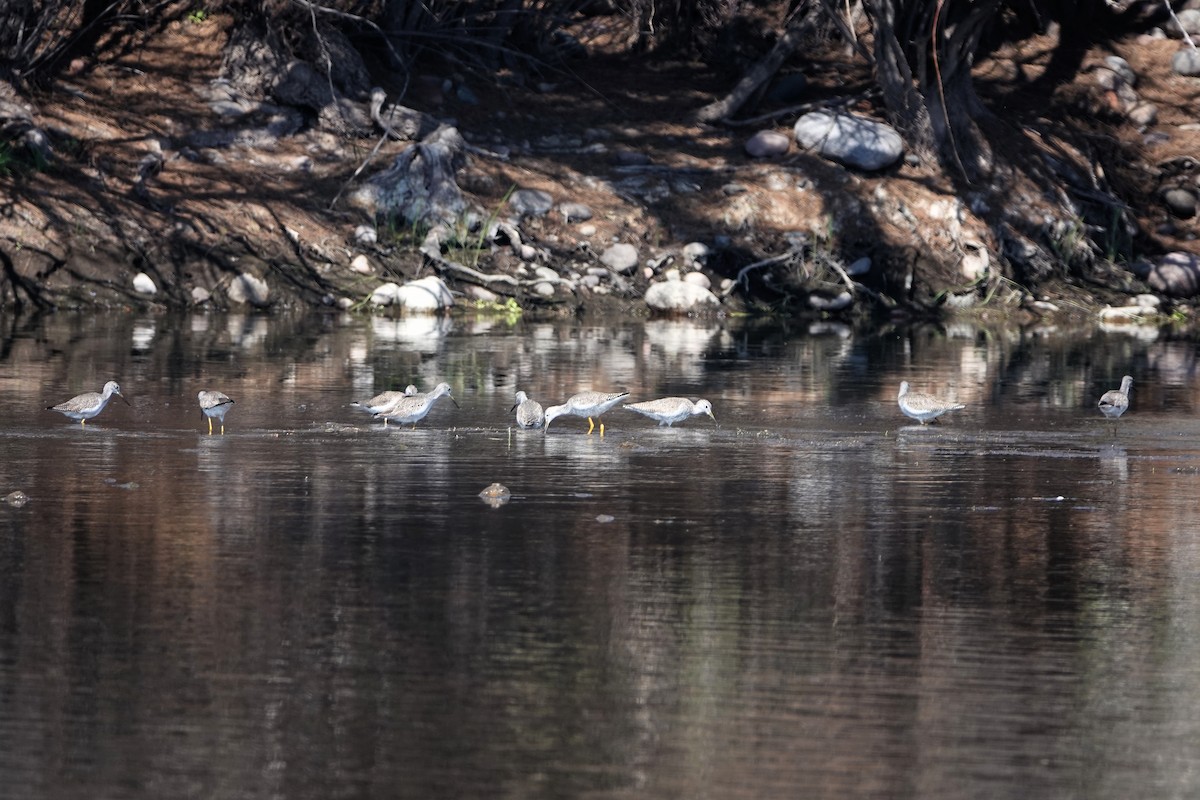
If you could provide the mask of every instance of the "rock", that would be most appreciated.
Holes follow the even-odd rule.
[[[263,280],[249,273],[242,273],[232,280],[227,291],[228,299],[235,304],[252,306],[262,308],[267,307],[270,303],[270,295],[269,288]]]
[[[764,102],[774,105],[779,104],[789,104],[799,102],[805,98],[807,86],[807,77],[800,73],[791,73],[780,76],[773,81],[764,96]]]
[[[853,302],[853,297],[848,291],[844,291],[832,298],[814,294],[809,296],[808,300],[810,307],[818,311],[831,312],[835,312],[843,310],[850,307]]]
[[[381,285],[374,290],[370,297],[370,301],[373,305],[380,306],[387,306],[395,303],[400,289],[399,285],[393,282],[388,282]]]
[[[960,265],[963,276],[969,281],[975,281],[981,279],[987,274],[990,264],[990,256],[987,248],[980,243],[968,241],[964,243],[965,251]]]
[[[454,305],[452,294],[444,282],[436,276],[427,276],[400,286],[395,294],[395,303],[403,307],[406,312],[419,313],[434,313],[450,307]]]
[[[1200,51],[1185,48],[1176,52],[1172,59],[1172,68],[1177,74],[1185,76],[1200,76]]]
[[[703,243],[699,242],[691,242],[683,247],[682,253],[685,263],[689,265],[694,264],[706,264],[708,259],[711,254],[711,249]]]
[[[846,273],[852,277],[860,277],[866,275],[871,271],[872,265],[871,257],[863,256],[856,260],[846,267]]]
[[[464,293],[467,298],[474,301],[482,303],[494,303],[499,302],[499,296],[495,293],[481,286],[474,284],[467,284],[464,288]]]
[[[560,277],[556,271],[548,267],[543,266],[539,266],[534,271],[535,278],[544,279],[533,285],[533,291],[537,294],[543,297],[552,297],[555,293],[555,289],[556,283]]]
[[[702,273],[697,271],[693,271],[684,275],[682,280],[687,283],[699,286],[705,289],[711,289],[711,282],[707,276]]]
[[[1109,56],[1104,59],[1105,66],[1119,77],[1126,84],[1132,86],[1136,85],[1137,79],[1137,75],[1129,64],[1125,59],[1118,56]]]
[[[377,243],[378,239],[378,235],[376,230],[373,226],[365,225],[360,225],[355,228],[353,239],[358,245],[372,245]]]
[[[133,288],[136,293],[153,296],[157,293],[157,288],[152,278],[142,271],[133,277]]]
[[[1101,322],[1112,324],[1134,324],[1150,322],[1155,313],[1156,309],[1146,308],[1138,305],[1113,307],[1107,305],[1097,313]]]
[[[1197,197],[1192,191],[1177,187],[1167,190],[1163,195],[1163,202],[1175,218],[1188,219],[1195,216],[1197,208]]]
[[[671,268],[666,270],[663,274],[664,280],[673,282],[681,280],[681,274],[678,268]]]
[[[637,249],[632,245],[625,243],[617,243],[606,249],[600,259],[602,263],[614,271],[619,273],[626,274],[632,272],[639,262],[639,255]]]
[[[1157,106],[1151,103],[1140,103],[1131,108],[1127,115],[1129,121],[1139,128],[1145,128],[1156,123],[1158,116]]]
[[[559,203],[558,209],[559,213],[567,223],[587,221],[593,217],[593,211],[588,206],[581,203],[571,202]]]
[[[1171,297],[1186,298],[1200,294],[1200,256],[1184,252],[1173,252],[1162,256],[1156,264],[1146,264],[1136,265],[1134,271],[1147,282],[1149,286],[1157,292]]]
[[[1161,307],[1162,299],[1152,294],[1140,294],[1135,296],[1134,301],[1135,305],[1143,308],[1156,310]]]
[[[211,292],[203,287],[194,287],[191,291],[191,300],[194,305],[202,305],[208,302],[211,298]]]
[[[638,151],[623,149],[615,150],[612,156],[613,162],[619,166],[642,166],[649,165],[651,161],[650,157],[645,154]]]
[[[585,224],[585,225],[580,226],[578,233],[582,236],[588,237],[596,235],[597,230],[596,226],[591,224]]]
[[[745,142],[744,147],[746,153],[753,158],[769,158],[778,157],[786,154],[790,146],[790,140],[785,134],[772,130],[763,130],[754,134]]]
[[[1200,10],[1194,9],[1185,9],[1177,12],[1178,25],[1174,24],[1174,20],[1167,27],[1169,35],[1173,38],[1183,38],[1179,29],[1180,25],[1191,36],[1200,36]]]
[[[719,306],[719,301],[711,291],[691,283],[680,281],[665,281],[652,284],[647,290],[644,298],[646,303],[651,309],[667,312],[686,312]]]
[[[351,271],[361,274],[370,274],[374,271],[369,259],[364,254],[359,254],[353,258],[350,264]]]
[[[354,301],[347,297],[341,297],[337,299],[335,304],[338,309],[345,311],[353,307]]]
[[[509,205],[521,216],[541,217],[546,215],[554,205],[553,197],[545,191],[534,189],[519,189],[515,190],[509,200]]]
[[[518,257],[523,261],[528,262],[532,262],[537,258],[538,254],[537,248],[532,245],[523,243],[516,248]]]
[[[805,149],[813,149],[821,156],[839,163],[866,170],[878,170],[895,163],[903,154],[903,141],[899,134],[890,126],[861,117],[844,114],[835,114],[821,111],[805,114],[794,125],[794,134],[797,141]]]

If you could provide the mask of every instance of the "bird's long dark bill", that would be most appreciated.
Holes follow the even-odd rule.
[[[131,405],[127,398],[122,394],[117,393],[117,396],[121,397],[121,398],[127,405]]]
[[[452,395],[447,395],[452,402],[455,406],[457,408],[461,408],[457,402],[453,397]]]

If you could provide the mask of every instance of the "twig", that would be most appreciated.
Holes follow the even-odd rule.
[[[1198,48],[1191,38],[1188,32],[1179,19],[1168,0],[1164,0],[1164,5],[1172,19],[1180,30],[1183,38],[1191,49],[1194,51]]]
[[[749,264],[742,268],[738,273],[733,283],[722,292],[722,297],[728,297],[736,286],[741,286],[747,274],[752,270],[761,268],[775,264],[782,263],[792,258],[797,254],[793,251],[789,251],[780,255]]]

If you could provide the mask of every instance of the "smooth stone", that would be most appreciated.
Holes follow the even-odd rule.
[[[794,134],[797,142],[806,149],[814,150],[823,157],[845,165],[866,170],[878,170],[891,165],[901,158],[904,151],[902,138],[891,126],[861,117],[845,114],[835,114],[821,111],[805,114],[794,125]]]
[[[465,296],[469,299],[477,302],[486,303],[494,303],[499,301],[499,296],[495,293],[481,286],[474,284],[466,284],[463,291]]]
[[[719,306],[719,299],[708,290],[694,284],[678,281],[665,281],[651,284],[646,291],[644,300],[650,308],[661,311],[676,312],[686,312],[709,306]]]
[[[1158,111],[1156,106],[1151,103],[1139,103],[1130,110],[1127,116],[1130,122],[1139,128],[1145,128],[1156,123],[1158,116]]]
[[[600,285],[602,279],[598,276],[593,274],[588,274],[583,277],[581,281],[582,285],[590,289],[594,289]]]
[[[519,189],[515,190],[509,200],[509,205],[521,216],[541,217],[548,213],[554,205],[553,197],[547,192],[535,189]]]
[[[588,237],[596,235],[597,230],[596,226],[591,224],[585,224],[585,225],[580,226],[578,233],[582,236]]]
[[[857,259],[846,267],[846,273],[852,277],[860,277],[870,273],[872,266],[871,257],[864,256]]]
[[[639,256],[637,248],[630,244],[624,243],[617,243],[606,249],[600,258],[601,262],[614,271],[623,274],[631,272],[639,263]]]
[[[1181,38],[1181,34],[1179,30],[1180,25],[1190,36],[1196,36],[1200,35],[1200,10],[1194,9],[1185,9],[1177,12],[1178,24],[1177,26],[1174,21],[1168,24],[1168,33],[1173,38]]]
[[[353,308],[354,302],[351,298],[345,297],[341,297],[336,300],[335,304],[337,308],[344,311]]]
[[[191,291],[191,300],[194,305],[202,305],[208,302],[211,298],[211,292],[203,287],[194,287]]]
[[[372,245],[377,243],[378,239],[378,234],[376,230],[373,226],[365,225],[358,225],[354,232],[353,238],[356,243],[362,245]]]
[[[543,279],[556,280],[561,276],[552,268],[544,266],[539,266],[535,268],[534,273],[535,277]]]
[[[153,295],[157,293],[157,287],[152,278],[144,272],[139,272],[133,279],[133,287],[134,291],[140,294]]]
[[[663,274],[664,280],[671,282],[676,282],[681,280],[681,273],[679,269],[673,267],[666,270]]]
[[[1158,296],[1151,294],[1139,294],[1134,297],[1134,303],[1138,306],[1149,309],[1157,309],[1161,307],[1162,301]]]
[[[1172,188],[1163,193],[1163,200],[1168,209],[1176,218],[1187,219],[1195,216],[1197,208],[1197,197],[1193,192],[1182,188]]]
[[[1107,56],[1104,60],[1106,67],[1117,75],[1127,84],[1131,86],[1135,85],[1137,81],[1137,76],[1133,69],[1124,58],[1117,56]]]
[[[705,289],[711,289],[711,282],[707,276],[700,272],[696,271],[692,271],[683,276],[683,281],[687,283],[699,286]]]
[[[1134,266],[1134,271],[1155,291],[1168,296],[1182,298],[1192,297],[1200,293],[1200,257],[1194,254],[1177,251],[1164,255],[1154,264],[1142,262]]]
[[[588,221],[593,217],[593,212],[591,208],[581,203],[571,202],[559,203],[558,209],[559,213],[567,223]]]
[[[351,271],[361,274],[371,274],[374,270],[369,259],[364,254],[359,254],[354,257],[350,264]]]
[[[790,146],[790,140],[787,135],[773,130],[763,130],[755,133],[744,143],[744,151],[753,158],[769,158],[778,157],[786,154]]]
[[[453,297],[449,289],[441,279],[435,276],[427,276],[401,285],[395,295],[395,303],[401,306],[408,312],[423,313],[433,313],[450,307],[454,305]]]
[[[682,254],[686,263],[691,264],[697,263],[702,264],[706,263],[712,251],[707,245],[701,242],[690,242],[683,247]]]
[[[1172,67],[1173,71],[1180,75],[1192,77],[1200,75],[1200,51],[1185,48],[1176,52],[1172,58]]]
[[[227,295],[230,301],[236,304],[260,307],[267,307],[270,302],[270,295],[269,288],[263,280],[249,273],[242,273],[232,280],[227,291]]]
[[[395,303],[400,289],[400,285],[393,282],[387,282],[374,289],[370,297],[370,301],[373,305],[380,306],[387,306]]]
[[[810,307],[816,310],[828,312],[834,312],[843,310],[851,306],[853,302],[853,297],[848,291],[844,291],[832,298],[819,295],[810,295],[808,299]]]

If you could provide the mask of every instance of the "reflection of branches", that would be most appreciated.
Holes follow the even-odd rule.
[[[0,265],[3,269],[4,274],[12,288],[14,305],[19,310],[24,307],[24,302],[21,297],[21,291],[38,309],[49,310],[53,305],[43,296],[41,289],[36,282],[19,274],[12,259],[5,250],[0,249]]]

